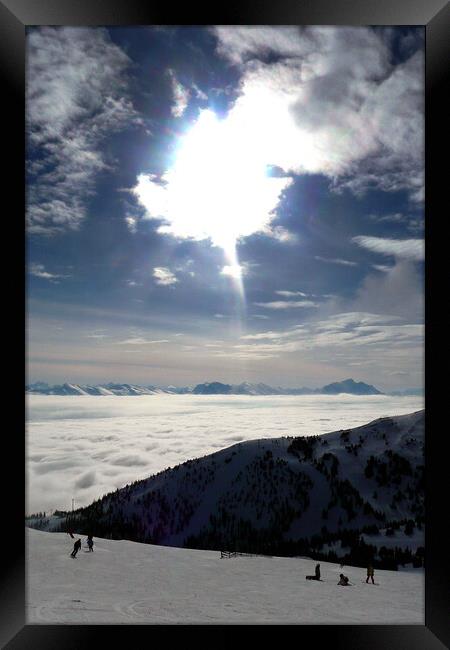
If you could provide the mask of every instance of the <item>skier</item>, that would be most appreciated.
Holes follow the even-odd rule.
[[[320,564],[317,564],[315,568],[315,575],[313,576],[306,576],[306,579],[311,580],[316,580],[320,581],[321,580],[320,573]]]
[[[75,558],[79,549],[81,548],[81,539],[77,539],[75,543],[74,542],[74,547],[72,553],[70,554],[72,558]]]
[[[371,578],[372,582],[372,584],[376,584],[374,582],[374,570],[372,566],[370,564],[367,569],[367,574],[366,583],[370,582],[369,581],[369,577]]]
[[[93,540],[92,535],[89,535],[87,538],[87,544],[90,552],[93,552]]]
[[[347,586],[349,585],[349,581],[348,577],[341,573],[339,582],[337,583],[338,585]]]

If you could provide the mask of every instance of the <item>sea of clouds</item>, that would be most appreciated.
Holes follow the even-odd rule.
[[[286,436],[313,435],[362,425],[376,418],[410,413],[424,408],[423,397],[361,396],[344,395],[284,396],[156,395],[152,396],[61,396],[27,395],[26,462],[27,513],[71,508],[73,497],[76,507],[83,506],[117,488],[193,458],[200,457],[245,440]]]

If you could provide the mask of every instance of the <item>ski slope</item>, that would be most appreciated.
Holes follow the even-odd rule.
[[[321,562],[322,582],[304,580],[306,575],[313,574],[316,561],[304,558],[289,558],[244,556],[222,560],[219,552],[148,545],[127,541],[115,541],[95,538],[94,553],[84,552],[85,537],[81,536],[83,547],[75,559],[69,558],[74,542],[66,533],[48,533],[27,528],[27,624],[58,624],[236,623],[383,624],[424,624],[424,570],[375,571],[375,585],[365,584],[366,572],[363,568],[348,567],[340,568],[338,564]],[[342,587],[337,585],[341,571],[348,576],[353,587]]]

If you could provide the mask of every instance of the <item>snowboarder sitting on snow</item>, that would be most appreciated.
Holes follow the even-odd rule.
[[[370,564],[367,569],[367,574],[366,583],[370,582],[369,581],[369,578],[371,578],[372,582],[373,585],[374,583],[374,570],[372,566]]]
[[[93,540],[92,535],[89,535],[87,538],[87,544],[90,552],[93,552]]]
[[[306,579],[311,580],[316,580],[320,581],[321,580],[320,575],[320,564],[317,564],[315,568],[315,575],[313,576],[306,576]]]
[[[345,586],[349,585],[349,581],[348,577],[341,573],[339,582],[336,584],[340,585]]]
[[[77,539],[75,543],[74,542],[74,547],[72,553],[71,552],[71,557],[75,558],[79,549],[81,548],[81,539]]]

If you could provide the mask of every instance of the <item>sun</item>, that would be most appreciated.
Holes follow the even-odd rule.
[[[221,119],[211,110],[203,110],[195,123],[179,140],[172,167],[160,177],[141,175],[134,190],[150,217],[163,219],[165,223],[157,230],[182,238],[199,240],[209,239],[213,245],[223,249],[229,263],[236,263],[236,245],[239,239],[257,232],[267,231],[274,216],[273,212],[280,198],[280,194],[289,182],[287,178],[273,177],[268,174],[268,163],[262,147],[262,143],[246,120],[232,117]]]

